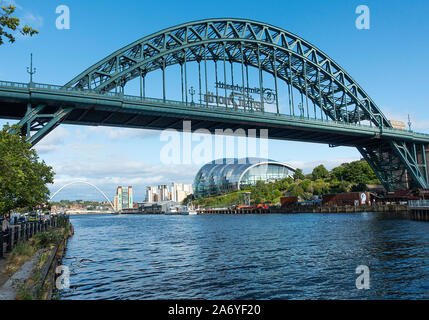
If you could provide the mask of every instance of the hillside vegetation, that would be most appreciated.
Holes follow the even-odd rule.
[[[318,195],[347,192],[362,191],[366,191],[366,184],[378,184],[380,183],[373,171],[366,161],[362,160],[343,164],[329,171],[322,165],[315,167],[311,174],[304,175],[299,168],[292,177],[287,178],[271,183],[258,182],[256,186],[225,195],[214,197],[197,199],[193,201],[194,204],[204,208],[221,207],[229,207],[233,205],[244,204],[244,196],[243,192],[250,192],[251,205],[255,205],[264,203],[279,204],[281,195],[295,196],[303,200],[311,200]]]

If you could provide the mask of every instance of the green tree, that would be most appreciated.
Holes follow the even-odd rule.
[[[299,184],[303,191],[306,192],[312,192],[312,184],[311,180],[307,179],[304,180],[299,183]]]
[[[316,180],[326,178],[329,176],[329,172],[325,167],[323,164],[320,165],[314,168],[312,172],[312,176],[313,180]]]
[[[378,180],[375,174],[372,169],[366,161],[356,161],[352,162],[345,167],[345,180],[354,183],[358,183],[365,184],[369,183],[378,182]]]
[[[350,163],[342,164],[341,166],[334,168],[331,172],[331,178],[340,181],[345,181],[356,184],[364,184],[373,183],[377,184],[380,183],[371,167],[369,165],[364,159],[360,161],[355,161]]]
[[[352,185],[350,191],[353,192],[361,192],[368,191],[367,187],[365,183],[360,183]]]
[[[349,187],[349,183],[345,181],[335,181],[337,180],[330,182],[329,191],[331,193],[343,193],[348,191]]]
[[[312,185],[313,189],[313,194],[316,195],[320,195],[327,194],[329,191],[329,183],[322,181],[324,180],[319,179],[319,180],[314,181]]]
[[[287,178],[282,179],[276,182],[275,183],[275,187],[277,190],[284,191],[288,189],[289,185],[293,183],[293,179],[291,177],[287,177]]]
[[[18,30],[23,35],[27,35],[32,36],[39,33],[38,31],[27,25],[19,29],[20,22],[19,18],[13,16],[16,8],[13,4],[8,6],[2,6],[0,9],[0,45],[4,44],[3,37],[7,38],[10,43],[15,42],[15,37],[12,32]]]
[[[18,125],[10,126],[6,124],[0,132],[0,215],[4,215],[12,210],[17,208],[32,207],[42,203],[49,199],[49,190],[46,185],[53,182],[54,173],[51,167],[46,165],[44,161],[39,161],[39,158],[35,150],[31,148],[31,144],[26,141],[26,138],[19,134],[20,128]]]
[[[344,179],[345,171],[345,167],[346,169],[347,164],[343,164],[339,166],[332,169],[330,173],[330,176],[331,180],[343,181]]]
[[[282,192],[281,191],[276,189],[276,190],[273,191],[273,198],[271,202],[271,203],[275,201],[273,200],[275,200],[281,197],[282,196]]]
[[[295,183],[289,186],[288,192],[289,192],[291,196],[300,197],[302,197],[304,193],[305,192],[300,184],[297,184]]]
[[[296,181],[297,180],[303,180],[305,177],[301,169],[296,169],[296,170],[293,175],[293,179]]]

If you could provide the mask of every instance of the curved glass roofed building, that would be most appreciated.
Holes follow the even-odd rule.
[[[220,195],[239,190],[243,188],[256,185],[256,181],[272,182],[291,176],[296,169],[284,163],[278,162],[273,160],[257,158],[247,158],[237,159],[226,158],[213,161],[204,165],[198,172],[194,181],[194,196],[198,198],[201,197],[207,197]]]

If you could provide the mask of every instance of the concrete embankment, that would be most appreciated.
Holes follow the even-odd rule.
[[[47,262],[44,267],[42,274],[43,282],[41,285],[44,286],[44,293],[41,297],[41,299],[46,300],[51,300],[55,291],[56,285],[56,267],[62,264],[62,259],[66,249],[67,245],[68,238],[70,238],[74,233],[74,229],[71,223],[69,225],[69,229],[68,233],[64,235],[64,237],[61,241],[51,253],[51,258]]]

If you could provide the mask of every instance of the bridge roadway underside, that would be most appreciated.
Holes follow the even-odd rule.
[[[330,121],[317,121],[305,118],[291,117],[269,113],[254,113],[235,110],[231,108],[181,105],[177,102],[173,105],[167,101],[163,103],[161,99],[155,102],[147,101],[132,101],[118,97],[82,95],[78,92],[59,93],[45,92],[38,90],[12,93],[10,89],[3,91],[0,87],[0,118],[20,120],[26,115],[29,102],[32,108],[43,105],[42,114],[54,114],[61,108],[71,108],[60,122],[64,124],[123,127],[151,129],[170,129],[183,130],[183,120],[190,120],[192,131],[200,129],[207,129],[214,134],[216,129],[224,130],[229,129],[235,130],[240,128],[245,130],[248,135],[248,129],[257,129],[257,137],[262,129],[268,129],[268,135],[269,139],[289,140],[329,144],[339,146],[373,146],[387,145],[392,136],[388,134],[379,135],[379,128],[340,124]]]
[[[397,190],[415,187],[428,188],[428,169],[426,160],[429,155],[429,136],[408,131],[330,121],[325,121],[265,112],[252,112],[223,107],[200,105],[192,105],[175,101],[105,94],[57,89],[57,90],[29,87],[18,88],[14,87],[2,88],[0,85],[0,118],[21,120],[23,134],[27,135],[30,142],[34,145],[61,123],[67,124],[155,129],[175,129],[182,132],[185,121],[191,121],[191,130],[205,129],[216,134],[216,129],[223,130],[232,129],[227,135],[236,134],[238,129],[244,129],[247,136],[250,129],[256,129],[256,137],[261,137],[261,129],[268,129],[268,139],[289,140],[344,146],[356,147],[368,162],[387,190]]]

